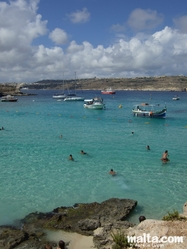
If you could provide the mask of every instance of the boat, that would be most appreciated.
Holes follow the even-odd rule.
[[[77,94],[71,93],[73,94],[68,94],[64,99],[64,101],[84,101],[84,97],[80,96],[75,95]]]
[[[101,110],[105,108],[105,104],[103,103],[103,99],[99,97],[96,97],[92,99],[85,99],[84,102],[84,108],[99,110]]]
[[[141,103],[143,104],[135,105],[135,106],[132,110],[133,115],[136,116],[144,117],[155,118],[164,118],[166,115],[167,110],[166,106],[162,109],[161,109],[159,104],[155,105],[146,103]]]
[[[55,99],[62,99],[66,98],[67,95],[63,93],[57,93],[53,95],[52,98]]]
[[[56,99],[60,101],[61,99],[65,99],[67,95],[64,93],[64,73],[63,76],[63,88],[61,93],[56,93],[51,97],[54,99]]]
[[[103,90],[100,92],[103,94],[115,94],[116,92],[111,88],[107,88]]]
[[[69,93],[64,99],[64,101],[84,101],[85,98],[81,96],[77,96],[76,93],[76,71],[75,73],[75,88],[74,93]]]
[[[5,95],[7,96],[3,96],[1,99],[1,102],[17,102],[18,99],[11,95]]]
[[[174,100],[180,100],[180,98],[177,94],[177,96],[175,96],[171,99]]]

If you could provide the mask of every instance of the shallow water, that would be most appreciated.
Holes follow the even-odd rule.
[[[75,203],[100,202],[113,197],[134,199],[138,201],[138,206],[130,220],[137,222],[138,216],[144,215],[148,218],[162,218],[168,211],[177,210],[182,213],[182,207],[187,198],[187,194],[185,190],[187,186],[186,144],[187,122],[187,92],[174,93],[182,98],[178,101],[172,101],[173,92],[151,92],[119,91],[114,95],[102,95],[106,104],[106,110],[88,110],[83,108],[83,102],[67,102],[53,100],[52,95],[57,91],[28,91],[38,95],[23,97],[19,97],[19,101],[15,103],[0,103],[1,126],[6,129],[0,131],[0,147],[1,151],[0,162],[1,173],[0,178],[0,224],[11,224],[14,220],[22,218],[30,212],[38,211],[45,212],[50,211],[59,206],[70,206]],[[155,119],[134,117],[131,112],[133,105],[143,102],[166,104],[168,109],[166,119]],[[170,163],[163,164],[160,159],[164,150],[169,150]],[[100,95],[100,91],[84,91],[85,98],[91,98]],[[118,173],[114,178],[107,173],[112,168]],[[76,161],[67,160],[71,153]],[[89,155],[81,155],[80,150],[86,151]],[[150,145],[151,151],[146,151],[146,145]],[[122,108],[118,108],[121,103]]]

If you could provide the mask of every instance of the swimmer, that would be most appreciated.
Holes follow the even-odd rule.
[[[60,138],[62,138],[63,137],[61,133]]]
[[[82,150],[81,149],[80,153],[86,155],[84,154],[88,154]]]
[[[167,162],[170,161],[168,157],[169,155],[167,149],[163,154],[161,159],[163,162]]]
[[[148,145],[146,146],[147,150],[150,150],[150,146]]]
[[[70,153],[69,158],[69,160],[74,161],[74,159]]]
[[[112,168],[109,173],[110,174],[114,176],[115,174],[116,176],[116,174],[115,170],[114,172]]]

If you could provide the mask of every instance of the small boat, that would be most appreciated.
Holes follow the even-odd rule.
[[[1,99],[1,102],[17,102],[18,99],[11,95],[5,95],[7,96],[3,96]]]
[[[75,94],[68,94],[64,99],[64,101],[84,101],[84,97],[80,96],[78,96]]]
[[[103,90],[100,92],[103,94],[115,94],[116,93],[112,88],[108,88]]]
[[[175,96],[171,99],[174,100],[180,100],[180,97],[179,96]]]
[[[84,97],[80,96],[77,96],[76,93],[76,84],[77,86],[76,79],[76,71],[75,74],[75,88],[74,93],[69,93],[64,99],[64,101],[84,101]]]
[[[103,103],[103,99],[99,97],[96,97],[92,99],[85,99],[84,102],[84,108],[99,110],[101,110],[105,108],[105,104]]]
[[[67,97],[65,96],[68,96],[63,93],[57,93],[52,96],[53,99],[63,99]]]
[[[166,115],[167,110],[166,106],[162,109],[160,109],[160,105],[159,104],[155,105],[150,104],[146,103],[143,103],[139,105],[135,105],[134,109],[133,107],[132,114],[133,112],[134,116],[146,117],[153,118],[164,118]]]

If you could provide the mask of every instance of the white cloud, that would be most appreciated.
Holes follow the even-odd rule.
[[[175,27],[181,31],[182,32],[183,32],[187,33],[187,16],[183,16],[178,18],[173,19],[173,21],[175,25]]]
[[[54,29],[49,35],[49,37],[55,44],[59,45],[63,45],[67,43],[68,41],[68,36],[65,31],[59,28]]]
[[[80,44],[76,40],[72,41],[67,45],[66,49],[62,49],[58,44],[63,44],[69,40],[67,34],[64,30],[57,28],[50,32],[49,37],[55,42],[56,46],[48,48],[43,45],[35,46],[31,45],[38,36],[44,36],[47,32],[47,21],[42,21],[42,16],[37,13],[38,6],[37,5],[38,1],[31,0],[29,4],[26,0],[14,1],[9,4],[0,1],[0,68],[1,82],[24,82],[31,82],[42,79],[57,79],[62,78],[62,70],[66,78],[73,78],[75,70],[79,78],[88,77],[131,77],[161,75],[173,75],[186,74],[187,63],[186,59],[187,55],[187,33],[182,33],[182,29],[174,29],[167,27],[152,34],[139,33],[128,39],[121,37],[108,47],[101,45],[95,47],[89,42],[85,41]],[[143,12],[139,28],[143,29],[147,24],[147,20],[151,20],[148,27],[152,27],[161,20],[155,11],[152,19]],[[182,26],[186,19],[181,18],[176,20],[176,24]],[[135,22],[133,27],[138,27]]]
[[[83,8],[83,10],[82,11],[78,10],[75,12],[73,12],[69,15],[68,16],[72,23],[83,23],[87,22],[90,18],[90,14],[87,9],[87,8]]]
[[[138,31],[148,30],[152,29],[156,27],[163,22],[163,16],[162,14],[158,14],[157,11],[150,10],[136,9],[130,14],[128,21],[129,26],[135,30]]]
[[[110,29],[112,30],[110,31],[119,32],[124,32],[125,30],[125,25],[117,24],[113,24],[115,25],[112,25]]]

